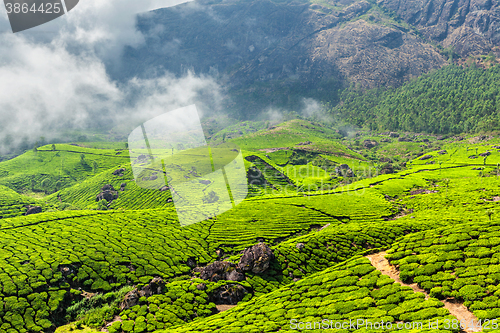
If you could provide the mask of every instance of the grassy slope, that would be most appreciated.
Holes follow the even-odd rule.
[[[335,164],[347,163],[360,168],[365,168],[369,166],[358,153],[348,149],[336,140],[339,136],[335,131],[311,123],[303,120],[292,120],[269,130],[265,129],[254,133],[253,129],[260,128],[262,124],[258,123],[254,126],[244,123],[239,128],[251,128],[246,130],[251,133],[231,140],[229,135],[227,140],[240,146],[243,150],[244,156],[257,156],[273,167],[275,172],[285,174],[293,184],[286,188],[287,192],[294,193],[302,186],[309,188],[317,188],[316,184],[324,184],[332,187],[336,185],[337,181],[332,181],[330,174],[317,166],[311,165],[290,165],[279,166],[287,163],[297,149],[303,152],[309,152],[316,155],[320,154]],[[119,198],[113,202],[110,208],[139,209],[172,207],[173,203],[166,202],[172,197],[169,191],[148,190],[140,188],[134,183],[129,160],[121,158],[128,156],[128,152],[123,151],[118,159],[112,159],[98,163],[102,164],[101,171],[107,164],[112,167],[96,175],[87,173],[87,178],[80,182],[49,196],[46,200],[53,204],[58,204],[59,199],[74,206],[84,209],[97,209],[95,198],[104,184],[111,184],[118,190],[122,182],[127,184],[125,191],[119,193]],[[256,166],[260,168],[265,175],[269,175],[268,179],[271,184],[275,185],[275,190],[266,189],[272,193],[282,191],[287,184],[273,176],[261,166],[246,161],[246,167]],[[97,154],[108,156],[117,152],[103,149],[91,150],[85,148],[75,147],[84,153]],[[286,157],[284,150],[271,153],[260,150],[270,147],[287,147]],[[122,178],[111,174],[118,166],[126,169]],[[44,162],[43,170],[54,167],[53,163]],[[22,160],[31,158],[29,153],[25,153]],[[214,140],[215,143],[222,141],[218,134]],[[267,192],[257,188],[258,195]],[[79,154],[75,165],[80,167]],[[296,144],[311,141],[311,144],[303,145]],[[234,131],[236,125],[227,131]],[[90,155],[86,159],[91,159],[94,155]],[[61,149],[59,144],[56,149]]]
[[[347,195],[337,207],[329,207],[329,197],[312,198],[303,208],[295,198],[279,200],[249,200],[214,220],[182,228],[175,222],[175,213],[171,210],[92,212],[84,211],[44,213],[24,218],[2,219],[0,231],[4,246],[0,251],[0,282],[3,287],[2,299],[10,301],[5,306],[3,314],[11,312],[17,313],[16,320],[8,320],[10,325],[18,329],[34,330],[51,327],[50,315],[68,306],[66,302],[73,287],[91,291],[108,291],[129,283],[147,282],[154,276],[161,276],[167,279],[187,273],[190,269],[185,263],[189,257],[194,257],[199,264],[205,264],[215,259],[215,249],[222,248],[227,252],[238,251],[255,243],[257,239],[262,238],[269,242],[293,236],[299,232],[309,231],[311,226],[342,223],[332,215],[368,221],[375,221],[390,213],[390,206],[375,196],[370,205],[356,197]],[[69,267],[73,272],[69,275],[63,275],[60,267]],[[44,312],[34,319],[32,314],[38,311]]]
[[[369,320],[390,322],[401,321],[439,319],[450,318],[448,310],[442,308],[442,303],[434,299],[424,300],[424,295],[415,293],[408,287],[403,287],[374,269],[366,258],[355,258],[310,276],[306,279],[290,284],[267,294],[253,299],[247,303],[212,317],[203,320],[199,320],[177,329],[170,329],[169,332],[277,332],[294,332],[297,328],[293,326],[293,319],[304,322],[320,322],[325,318],[332,321],[348,321],[352,319],[361,318]],[[319,328],[314,332],[321,332]]]
[[[0,316],[0,327],[8,332],[45,329],[63,323],[56,320],[77,296],[70,291],[79,287],[92,292],[115,290],[126,284],[145,283],[158,274],[168,280],[181,277],[190,271],[185,261],[192,256],[201,266],[216,259],[215,250],[222,249],[237,261],[239,251],[262,239],[272,245],[278,257],[266,275],[249,275],[247,281],[259,298],[249,301],[267,307],[276,303],[276,295],[295,286],[310,286],[316,273],[330,274],[334,265],[375,248],[388,248],[405,234],[451,225],[458,226],[467,221],[483,223],[496,218],[497,203],[488,199],[500,195],[495,173],[490,173],[496,166],[498,154],[491,146],[494,141],[470,146],[474,153],[476,145],[480,153],[489,149],[493,152],[487,159],[486,170],[472,170],[478,160],[468,159],[468,152],[454,151],[455,143],[444,143],[450,153],[445,155],[432,154],[434,158],[426,161],[414,160],[410,169],[397,173],[366,179],[325,192],[281,193],[248,199],[234,209],[219,216],[215,219],[184,228],[179,228],[173,208],[160,202],[144,206],[152,202],[138,189],[134,189],[128,172],[122,178],[110,175],[114,167],[123,164],[121,158],[110,159],[110,168],[60,193],[63,199],[67,197],[77,204],[91,209],[96,193],[102,184],[127,182],[126,189],[113,204],[120,209],[109,212],[91,211],[54,212],[0,220],[0,236],[4,243],[0,251],[0,299],[5,303]],[[274,318],[264,325],[257,309],[252,316],[253,303],[240,305],[224,314],[178,326],[179,331],[200,332],[226,327],[241,327],[240,313],[244,313],[244,325],[253,330],[272,331],[284,320],[278,317],[279,309],[265,311]],[[294,304],[305,302],[306,298],[323,297],[325,290],[318,288],[306,294],[302,292],[293,296]],[[312,309],[306,314],[301,309],[293,312],[294,318],[315,318],[322,314],[321,307]],[[171,319],[164,321],[154,319],[158,323],[148,329],[154,330],[181,323]],[[156,314],[148,299],[144,312],[152,323]],[[409,190],[424,187],[435,193],[411,195]],[[363,311],[379,311],[377,302],[369,301]],[[78,165],[81,151],[93,154],[93,150],[75,147],[75,157]],[[37,171],[50,169],[34,165],[25,169],[36,175]],[[106,159],[116,152],[97,150],[96,154]],[[15,163],[10,160],[10,169],[29,157],[29,152]],[[395,302],[396,306],[405,307],[404,313],[412,313],[413,308]],[[127,329],[136,325],[137,316],[127,324]],[[318,232],[310,232],[329,223],[330,227]],[[295,245],[300,242],[306,244],[302,253]],[[130,210],[136,206],[162,209]],[[71,275],[63,275],[63,267],[70,267]],[[11,191],[5,190],[15,200],[22,199]],[[305,123],[291,122],[292,129]],[[271,159],[265,160],[277,168],[281,168]],[[343,313],[346,319],[352,317],[351,311]],[[303,279],[289,286],[293,278]],[[53,202],[56,196],[48,196],[47,200]],[[13,172],[11,180],[21,176]],[[138,332],[143,325],[139,317]],[[3,162],[0,168],[8,169]]]
[[[394,175],[386,175],[359,182],[364,184],[373,183],[369,188],[388,195],[390,200],[401,212],[389,221],[386,230],[394,231],[396,225],[423,231],[408,235],[394,245],[394,264],[403,264],[410,281],[413,276],[420,276],[415,281],[437,297],[453,296],[463,301],[481,319],[495,319],[498,315],[496,291],[500,288],[500,281],[496,276],[496,270],[488,264],[495,264],[500,249],[494,241],[498,222],[489,222],[490,218],[495,220],[499,204],[490,199],[499,195],[500,190],[497,184],[496,173],[481,176],[477,170],[472,170],[474,161],[464,156],[441,170],[438,164],[426,164],[416,160],[411,170]],[[241,325],[251,330],[266,332],[273,332],[278,327],[285,330],[290,324],[274,305],[281,304],[274,294],[284,290],[297,290],[294,286],[303,281],[274,290],[281,285],[267,276],[257,276],[249,280],[257,286],[269,292],[250,302],[212,318],[208,318],[179,327],[178,332],[232,331],[236,332]],[[288,251],[292,251],[292,255],[284,261],[293,263],[301,260],[294,245],[301,241],[315,251],[304,256],[317,265],[326,244],[317,241],[323,237],[316,234],[310,234],[281,244],[274,250],[281,255],[289,242]],[[305,313],[300,311],[289,318],[298,318],[302,321],[325,319],[326,306],[315,310],[308,307]],[[297,297],[301,305],[316,297],[325,300],[325,289],[319,288],[315,292],[303,293]],[[406,309],[402,312],[407,314],[406,320],[416,320],[426,316],[432,316],[432,311],[425,314],[417,309]],[[408,192],[413,188],[427,188],[431,193],[412,194]],[[363,318],[369,317],[373,310],[368,307],[361,311]],[[454,253],[453,262],[439,259],[445,257]],[[459,277],[451,284],[445,283],[452,278],[450,272]],[[305,275],[304,284],[308,284],[314,275]],[[353,312],[345,318],[357,318],[360,312]],[[457,247],[453,243],[463,238],[465,243]],[[479,147],[479,153],[488,149],[475,144],[472,148]],[[363,239],[363,231],[357,233],[359,241]],[[258,308],[253,309],[253,301],[259,302]],[[340,239],[329,244],[343,244]],[[323,284],[328,280],[322,272]],[[490,155],[495,164],[497,156]],[[450,244],[450,246],[441,245],[431,246],[431,244]],[[435,255],[436,251],[442,251],[443,255]],[[414,260],[413,251],[419,254]],[[385,314],[377,313],[377,319]],[[334,313],[327,318],[335,319]],[[316,306],[320,300],[309,305]],[[447,226],[432,231],[438,226]],[[444,232],[447,238],[440,238]],[[377,233],[368,232],[372,237]],[[450,230],[449,224],[456,226]],[[327,232],[328,228],[319,233]]]
[[[51,145],[40,147],[36,153],[31,150],[11,160],[0,163],[0,185],[6,186],[19,192],[26,192],[32,189],[32,181],[34,181],[34,189],[38,191],[43,190],[41,183],[46,178],[50,180],[49,190],[54,190],[56,182],[60,181],[60,189],[79,182],[93,175],[94,175],[93,162],[97,162],[97,172],[108,169],[128,161],[128,150],[95,149],[63,144],[55,144],[56,150],[52,152]],[[81,153],[85,156],[84,162],[81,161]]]
[[[27,210],[26,206],[29,205],[35,206],[36,205],[40,205],[45,206],[38,201],[38,200],[24,196],[20,195],[14,191],[4,186],[0,186],[0,218],[6,218],[18,216],[23,215]]]

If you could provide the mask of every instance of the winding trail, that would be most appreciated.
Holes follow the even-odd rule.
[[[402,282],[399,276],[399,272],[385,257],[386,251],[364,256],[369,259],[373,266],[383,274],[388,276],[402,285],[411,287],[416,292],[424,294],[426,300],[430,298],[429,294],[423,289],[419,287],[417,283],[407,284],[409,283]],[[453,298],[448,298],[441,301],[446,309],[461,322],[466,323],[466,327],[461,331],[468,333],[483,331],[478,326],[478,318],[464,306],[464,305]]]

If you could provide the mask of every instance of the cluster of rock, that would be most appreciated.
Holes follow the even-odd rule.
[[[244,250],[242,256],[237,264],[226,261],[217,261],[205,267],[193,269],[193,272],[200,272],[200,279],[216,282],[222,280],[239,282],[245,280],[245,272],[251,272],[255,274],[263,274],[269,267],[271,262],[274,258],[274,254],[267,244],[261,242],[253,246]],[[231,283],[222,286],[213,291],[210,295],[210,301],[216,304],[236,304],[243,299],[249,291],[241,285]],[[200,290],[204,290],[207,286],[202,283],[196,287]]]
[[[141,154],[134,160],[133,160],[132,164],[138,164],[136,163],[142,164],[147,163],[150,158],[148,155]]]
[[[337,175],[344,177],[355,177],[355,175],[352,169],[346,164],[341,164],[335,168],[335,173],[336,171]]]
[[[240,271],[238,269],[236,264],[230,262],[224,261],[215,261],[215,262],[203,268],[195,268],[193,272],[200,272],[200,279],[216,282],[220,280],[235,281],[242,281],[245,279],[245,275]]]
[[[118,191],[116,191],[112,185],[108,184],[106,184],[101,188],[101,192],[96,196],[96,201],[106,200],[109,203],[118,198]],[[125,186],[121,187],[121,188],[123,192],[124,187]]]
[[[39,206],[31,206],[29,205],[24,207],[28,209],[27,210],[25,214],[24,214],[25,216],[35,214],[42,213],[42,208]]]
[[[114,171],[113,172],[112,174],[116,176],[123,176],[123,175],[126,170],[125,168],[122,168],[118,169]]]
[[[203,268],[198,267],[193,270],[193,272],[200,272],[200,277],[201,279],[215,282],[220,280],[235,281],[241,281],[245,280],[244,272],[251,272],[255,274],[263,274],[269,267],[271,260],[274,259],[274,254],[268,245],[262,242],[244,250],[241,258],[238,264],[226,261],[217,261]]]
[[[372,140],[366,139],[368,140],[364,140],[363,145],[365,148],[370,149],[375,147],[378,146],[378,142],[374,140]]]
[[[130,308],[138,304],[139,299],[142,297],[149,297],[153,295],[160,294],[162,293],[166,283],[163,279],[159,277],[155,277],[146,285],[140,289],[136,288],[125,295],[120,305],[120,307],[122,310]]]
[[[243,299],[245,295],[249,292],[246,288],[238,284],[227,284],[220,287],[213,291],[210,295],[210,301],[216,304],[228,304],[235,305]]]

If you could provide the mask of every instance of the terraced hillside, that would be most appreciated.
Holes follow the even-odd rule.
[[[27,211],[30,206],[34,206],[40,203],[38,200],[30,198],[20,195],[14,191],[4,186],[0,186],[0,218],[6,218],[24,215]]]
[[[60,170],[54,167],[64,159],[72,160],[74,180],[68,174],[67,183],[52,194],[26,190],[21,173],[14,170],[0,180],[10,187],[2,187],[0,230],[0,332],[84,332],[102,329],[111,333],[132,332],[290,332],[307,322],[363,320],[367,322],[426,322],[455,323],[458,317],[443,304],[443,300],[459,305],[478,320],[494,320],[498,314],[498,280],[496,268],[499,249],[495,236],[499,228],[498,203],[500,196],[498,139],[473,137],[463,140],[405,135],[401,141],[387,133],[367,133],[351,138],[335,139],[335,133],[303,121],[292,121],[276,128],[257,131],[228,141],[244,146],[245,166],[250,176],[252,168],[263,172],[250,196],[234,208],[206,221],[183,227],[179,224],[170,190],[141,189],[134,181],[126,151],[57,145],[45,147],[0,164],[1,170],[17,167],[24,161],[32,161],[24,170],[33,177],[56,176]],[[362,257],[387,251],[387,258],[402,282],[396,282]],[[102,205],[96,200],[106,184],[112,186],[119,196]],[[310,131],[318,131],[316,141],[330,148],[323,150],[303,141]],[[84,170],[82,161],[91,161],[92,156],[101,162],[95,170]],[[41,213],[24,216],[28,205],[41,207]],[[250,149],[257,137],[270,139],[260,146]],[[259,260],[251,261],[253,251],[264,251]],[[440,327],[443,331],[460,331],[456,326]],[[347,165],[351,173],[336,171],[341,165]],[[273,144],[280,144],[277,151],[265,151]],[[413,289],[403,283],[416,284],[421,289]],[[303,174],[293,172],[294,168],[310,172]],[[14,190],[36,196],[40,199],[22,195]],[[427,331],[426,327],[417,327],[415,331]],[[345,331],[368,330],[362,327]],[[399,156],[390,155],[392,151],[400,152]]]
[[[48,192],[53,192],[71,185],[82,181],[98,172],[121,164],[128,161],[128,151],[121,149],[112,150],[110,149],[98,149],[86,148],[75,145],[60,144],[48,145],[29,151],[11,160],[0,163],[0,185],[6,186],[19,192],[39,192],[43,191]]]

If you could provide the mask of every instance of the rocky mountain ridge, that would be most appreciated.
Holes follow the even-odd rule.
[[[119,74],[125,77],[139,76],[146,77],[167,71],[180,75],[189,72],[212,75],[228,90],[231,99],[227,101],[227,107],[237,109],[241,115],[250,116],[270,105],[298,105],[304,97],[335,101],[340,90],[350,84],[365,88],[396,86],[446,64],[449,57],[438,48],[436,43],[441,43],[443,47],[453,46],[460,55],[490,52],[498,42],[496,4],[470,0],[468,4],[461,0],[452,1],[438,0],[419,1],[381,0],[377,2],[363,0],[319,1],[277,1],[265,0],[243,1],[236,0],[222,1],[201,0],[173,7],[160,9],[139,17],[138,26],[147,38],[144,47],[127,49],[123,57],[128,67]]]

